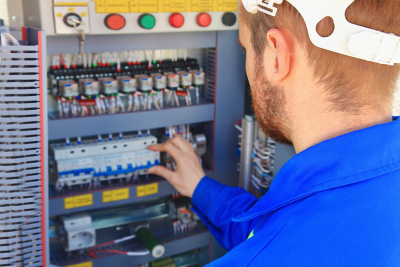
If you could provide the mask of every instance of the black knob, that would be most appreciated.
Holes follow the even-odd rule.
[[[235,14],[231,12],[228,12],[224,14],[222,18],[222,21],[225,26],[233,26],[236,22],[237,19]]]

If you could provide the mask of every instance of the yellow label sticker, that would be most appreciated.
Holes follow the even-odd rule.
[[[93,205],[93,195],[91,194],[85,194],[87,195],[83,195],[72,197],[68,197],[64,199],[64,205],[65,209],[69,209],[76,208],[80,207]]]
[[[86,263],[82,263],[73,265],[65,266],[68,267],[93,267],[93,263],[91,262],[84,262]]]
[[[72,6],[70,5],[75,6],[86,6],[89,4],[82,2],[58,2],[54,4],[57,6]]]
[[[237,11],[238,5],[238,0],[91,0],[96,2],[96,13],[141,13],[186,12],[196,12]]]
[[[129,188],[123,188],[125,189],[112,190],[103,192],[102,197],[103,195],[103,203],[116,201],[122,200],[129,199]]]
[[[86,12],[82,12],[81,15],[82,17],[86,17],[87,15],[87,13]]]
[[[152,184],[140,186],[137,187],[137,197],[141,197],[150,195],[157,194],[158,192],[158,183],[154,183]]]
[[[69,8],[68,9],[69,12],[74,12],[76,10],[72,7],[71,7]]]
[[[56,17],[63,17],[63,15],[64,14],[60,13],[55,14],[58,16]]]

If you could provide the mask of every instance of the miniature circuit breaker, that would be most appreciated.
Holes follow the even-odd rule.
[[[51,175],[52,182],[59,191],[65,186],[82,185],[80,184],[98,185],[101,181],[105,181],[130,177],[134,175],[140,175],[147,174],[147,169],[160,164],[160,153],[147,150],[148,145],[157,143],[157,138],[152,136],[144,137],[127,137],[121,140],[117,140],[98,142],[94,141],[90,142],[84,142],[81,144],[71,144],[67,146],[64,144],[56,144],[51,147],[52,154],[56,164],[54,171]]]

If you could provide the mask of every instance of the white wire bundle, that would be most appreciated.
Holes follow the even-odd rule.
[[[274,163],[275,147],[275,143],[270,139],[266,137],[265,141],[262,142],[258,139],[255,140],[253,145],[253,173],[251,177],[252,179],[251,181],[254,187],[258,190],[265,193],[268,189],[273,179],[272,175]]]

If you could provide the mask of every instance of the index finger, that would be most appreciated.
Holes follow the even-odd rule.
[[[192,144],[190,143],[185,139],[181,136],[179,135],[175,137],[171,140],[172,143],[184,152],[186,153],[190,153],[194,152],[194,149]]]
[[[148,146],[147,148],[152,151],[166,152],[170,155],[177,161],[178,158],[182,155],[182,151],[170,141],[168,141],[164,143],[151,146]]]

